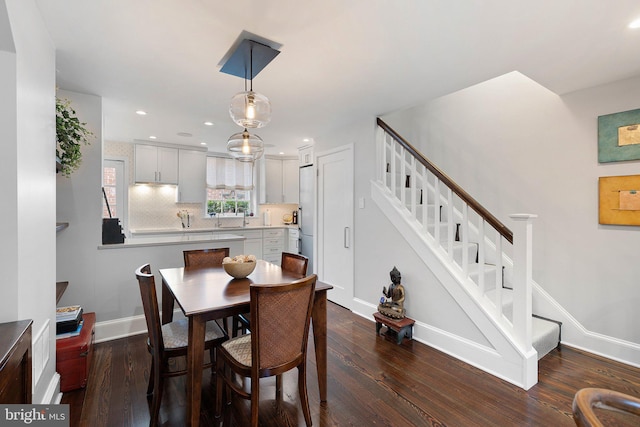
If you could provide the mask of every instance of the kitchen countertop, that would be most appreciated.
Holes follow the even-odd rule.
[[[284,224],[280,225],[263,226],[229,227],[194,228],[185,228],[141,229],[134,229],[130,230],[132,236],[137,240],[142,236],[149,235],[175,234],[180,233],[186,234],[207,233],[213,233],[217,234],[222,233],[232,233],[236,231],[261,230],[266,229],[276,229],[280,228],[289,229],[298,229],[298,224],[293,224],[289,225]]]
[[[204,235],[172,235],[149,237],[138,237],[127,239],[121,244],[100,245],[97,249],[116,249],[142,247],[187,244],[191,243],[210,242],[241,241],[245,240],[244,236],[237,235],[230,233],[212,233]],[[176,233],[174,231],[166,233]],[[158,234],[158,232],[154,232],[153,234]]]

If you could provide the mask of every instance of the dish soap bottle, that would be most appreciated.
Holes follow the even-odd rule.
[[[264,226],[270,226],[271,224],[271,218],[269,209],[268,209],[264,212],[263,219]]]

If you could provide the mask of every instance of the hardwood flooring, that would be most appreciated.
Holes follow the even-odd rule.
[[[401,345],[375,334],[375,323],[362,318],[332,303],[328,305],[328,403],[319,403],[312,339],[309,344],[308,387],[313,426],[573,426],[571,406],[575,391],[584,387],[600,387],[640,396],[640,369],[564,346],[552,352],[539,362],[539,383],[526,391],[416,341],[406,341]],[[149,422],[148,403],[146,393],[151,358],[146,349],[146,336],[140,335],[97,344],[87,389],[64,394],[62,402],[70,404],[72,426],[146,426]],[[284,398],[280,401],[275,401],[275,380],[267,379],[261,380],[260,422],[262,426],[305,426],[297,391],[297,370],[284,375]],[[161,426],[183,426],[185,418],[185,377],[177,377],[166,380],[160,417]],[[201,426],[216,425],[213,415],[214,390],[208,370],[203,373],[203,408],[201,412]],[[230,426],[244,426],[248,424],[249,402],[235,400],[225,413]],[[637,426],[639,422],[623,415],[606,413],[605,420],[616,425]]]

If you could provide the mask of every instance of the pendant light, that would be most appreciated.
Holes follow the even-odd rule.
[[[261,157],[264,152],[264,147],[263,140],[257,135],[249,133],[245,127],[244,131],[232,135],[227,142],[227,151],[238,160],[242,162],[253,162]]]
[[[271,118],[271,105],[267,97],[259,93],[253,91],[252,85],[253,75],[253,45],[251,45],[249,63],[249,77],[250,87],[248,91],[246,90],[247,78],[245,73],[245,91],[237,94],[232,98],[229,109],[230,116],[235,123],[244,128],[261,128],[270,122]]]

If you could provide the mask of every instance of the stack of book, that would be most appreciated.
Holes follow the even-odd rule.
[[[57,308],[56,313],[56,339],[63,338],[79,335],[82,327],[82,317],[83,311],[82,307],[78,305],[73,305],[75,306],[61,307]]]

